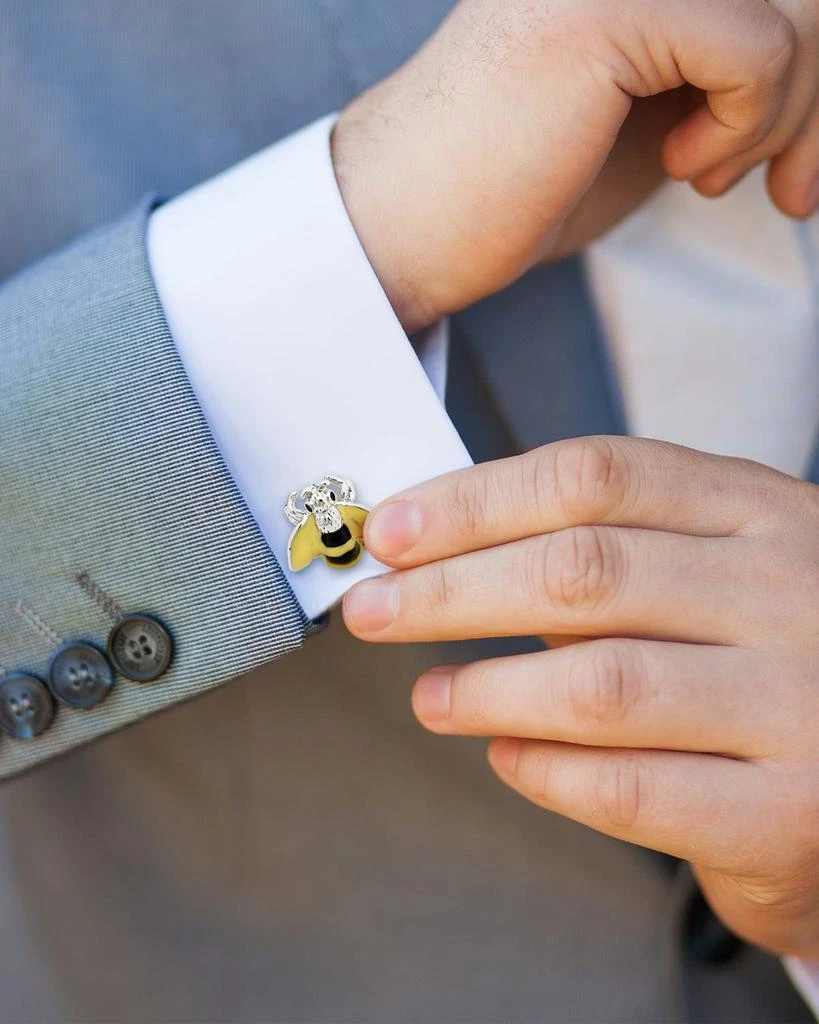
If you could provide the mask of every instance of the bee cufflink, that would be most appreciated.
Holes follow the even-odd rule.
[[[363,528],[369,509],[354,503],[355,489],[351,481],[328,474],[320,482],[308,485],[299,492],[291,491],[283,512],[294,526],[288,545],[288,560],[291,571],[303,570],[314,558],[322,557],[326,564],[334,568],[345,568],[354,565],[360,558],[364,549]],[[300,498],[302,503],[301,507],[296,503]]]

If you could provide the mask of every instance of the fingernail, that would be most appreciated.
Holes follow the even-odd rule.
[[[368,547],[377,555],[393,556],[405,553],[417,543],[421,533],[421,510],[413,501],[399,500],[378,507],[368,517],[366,527],[366,539]]]
[[[490,748],[490,758],[492,766],[499,774],[507,776],[515,776],[517,763],[521,748],[520,740],[512,738],[496,738]]]
[[[415,712],[418,718],[425,722],[439,722],[449,719],[452,671],[444,666],[430,670],[419,678],[413,690],[412,701]]]
[[[399,600],[399,588],[396,580],[388,576],[368,580],[357,584],[346,593],[343,604],[344,616],[348,624],[363,632],[375,632],[383,629],[395,620],[398,612]]]

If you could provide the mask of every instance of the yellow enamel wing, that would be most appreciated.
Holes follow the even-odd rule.
[[[364,549],[363,528],[369,509],[354,503],[355,491],[351,481],[329,474],[318,483],[309,485],[300,492],[290,492],[285,508],[285,514],[294,527],[288,546],[288,560],[291,571],[303,570],[314,558],[322,557],[326,564],[334,568],[345,568],[353,565],[359,560]],[[302,503],[301,508],[297,503],[300,497]]]

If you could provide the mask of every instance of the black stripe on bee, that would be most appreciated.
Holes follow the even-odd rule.
[[[349,542],[352,538],[351,532],[344,523],[339,529],[329,533],[323,533],[321,536],[322,545],[327,548],[333,548],[340,547]]]
[[[350,564],[357,561],[361,553],[361,543],[355,542],[351,549],[343,554],[338,556],[324,555],[326,561],[339,566]]]

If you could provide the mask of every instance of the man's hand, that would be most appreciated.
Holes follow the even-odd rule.
[[[673,177],[690,180],[705,195],[719,195],[756,164],[771,159],[770,192],[785,213],[807,216],[819,202],[819,4],[812,0],[582,0],[461,0],[431,39],[399,70],[345,109],[334,133],[334,158],[342,193],[362,243],[406,330],[412,331],[505,286],[538,262],[586,243],[639,203],[661,179],[661,166]],[[685,87],[684,94],[644,108],[634,98],[659,96]],[[577,212],[578,204],[608,166],[585,211]],[[630,114],[637,124],[615,145]]]
[[[504,635],[551,634],[584,639],[556,650],[444,668],[424,675],[415,686],[414,707],[422,723],[435,732],[506,737],[490,744],[490,762],[503,781],[536,803],[606,833],[690,860],[714,909],[741,935],[774,951],[819,959],[819,488],[747,461],[713,456],[659,442],[619,438],[593,438],[556,443],[517,457],[452,473],[410,489],[374,509],[364,535],[371,552],[400,571],[357,585],[345,596],[344,617],[354,634],[369,641],[421,641]]]

